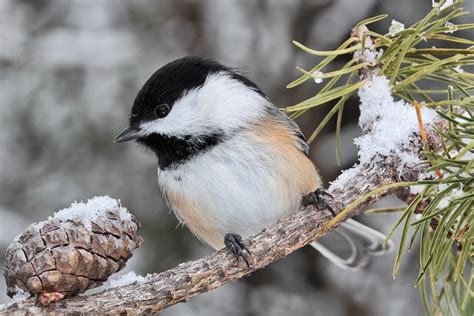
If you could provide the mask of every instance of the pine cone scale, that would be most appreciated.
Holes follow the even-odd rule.
[[[46,248],[46,244],[41,236],[34,236],[36,237],[29,238],[24,242],[22,242],[22,249],[24,252],[28,261],[32,260],[36,254],[45,249]],[[8,253],[8,248],[7,251]]]

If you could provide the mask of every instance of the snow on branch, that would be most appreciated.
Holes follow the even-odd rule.
[[[367,205],[395,190],[376,193],[348,212],[332,226],[327,224],[332,218],[329,212],[317,210],[310,206],[266,229],[245,241],[252,255],[252,259],[250,269],[242,261],[239,265],[230,251],[223,249],[198,260],[183,263],[172,269],[158,274],[152,274],[143,278],[132,275],[100,292],[73,297],[44,307],[36,307],[34,299],[12,303],[6,307],[0,307],[0,314],[7,313],[55,314],[70,313],[128,313],[132,314],[155,313],[171,305],[182,302],[202,293],[210,291],[229,282],[235,281],[251,272],[262,268],[277,260],[285,257],[335,228],[343,221],[364,211]],[[391,95],[387,95],[388,84],[383,77],[375,79],[359,92],[362,102],[361,113],[361,124],[364,130],[364,136],[357,141],[361,149],[361,162],[341,174],[330,186],[328,190],[334,197],[333,208],[340,211],[360,197],[382,186],[415,179],[427,169],[419,158],[424,143],[415,127],[416,116],[415,109],[401,102],[394,102]],[[427,126],[426,129],[432,148],[438,148],[438,135]],[[423,112],[425,121],[430,122],[435,120],[431,112]],[[375,110],[387,101],[391,108]],[[387,125],[392,118],[397,126]],[[371,142],[375,147],[370,147]]]

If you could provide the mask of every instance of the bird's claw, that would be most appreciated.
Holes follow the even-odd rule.
[[[307,206],[312,204],[318,208],[322,206],[323,207],[329,210],[333,216],[336,216],[336,213],[332,207],[324,196],[327,196],[333,199],[333,196],[324,189],[323,188],[319,188],[314,191],[303,197],[303,206]]]
[[[224,239],[224,243],[226,247],[230,249],[233,253],[237,260],[237,262],[240,262],[240,258],[242,258],[248,267],[250,267],[249,262],[247,256],[251,256],[250,252],[244,243],[242,237],[237,234],[229,233],[225,235]],[[247,254],[244,253],[247,252]]]

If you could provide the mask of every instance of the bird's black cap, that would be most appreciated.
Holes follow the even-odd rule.
[[[207,77],[213,73],[226,72],[233,78],[240,81],[266,98],[266,95],[250,80],[237,72],[233,69],[223,65],[212,59],[191,56],[193,57],[184,57],[171,62],[160,68],[148,79],[139,92],[133,104],[130,120],[130,126],[135,126],[140,123],[155,119],[154,108],[160,104],[166,104],[172,107],[174,103],[188,91],[202,86],[205,82]]]

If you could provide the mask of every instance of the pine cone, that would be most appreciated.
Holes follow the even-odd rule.
[[[58,292],[68,296],[84,292],[88,289],[99,286],[113,274],[123,268],[135,249],[139,247],[142,242],[142,238],[136,235],[140,225],[133,215],[120,205],[120,201],[107,197],[96,197],[85,203],[73,203],[70,208],[60,211],[46,221],[30,225],[7,249],[3,271],[7,286],[7,294],[12,298],[20,289],[36,296],[42,293]]]

